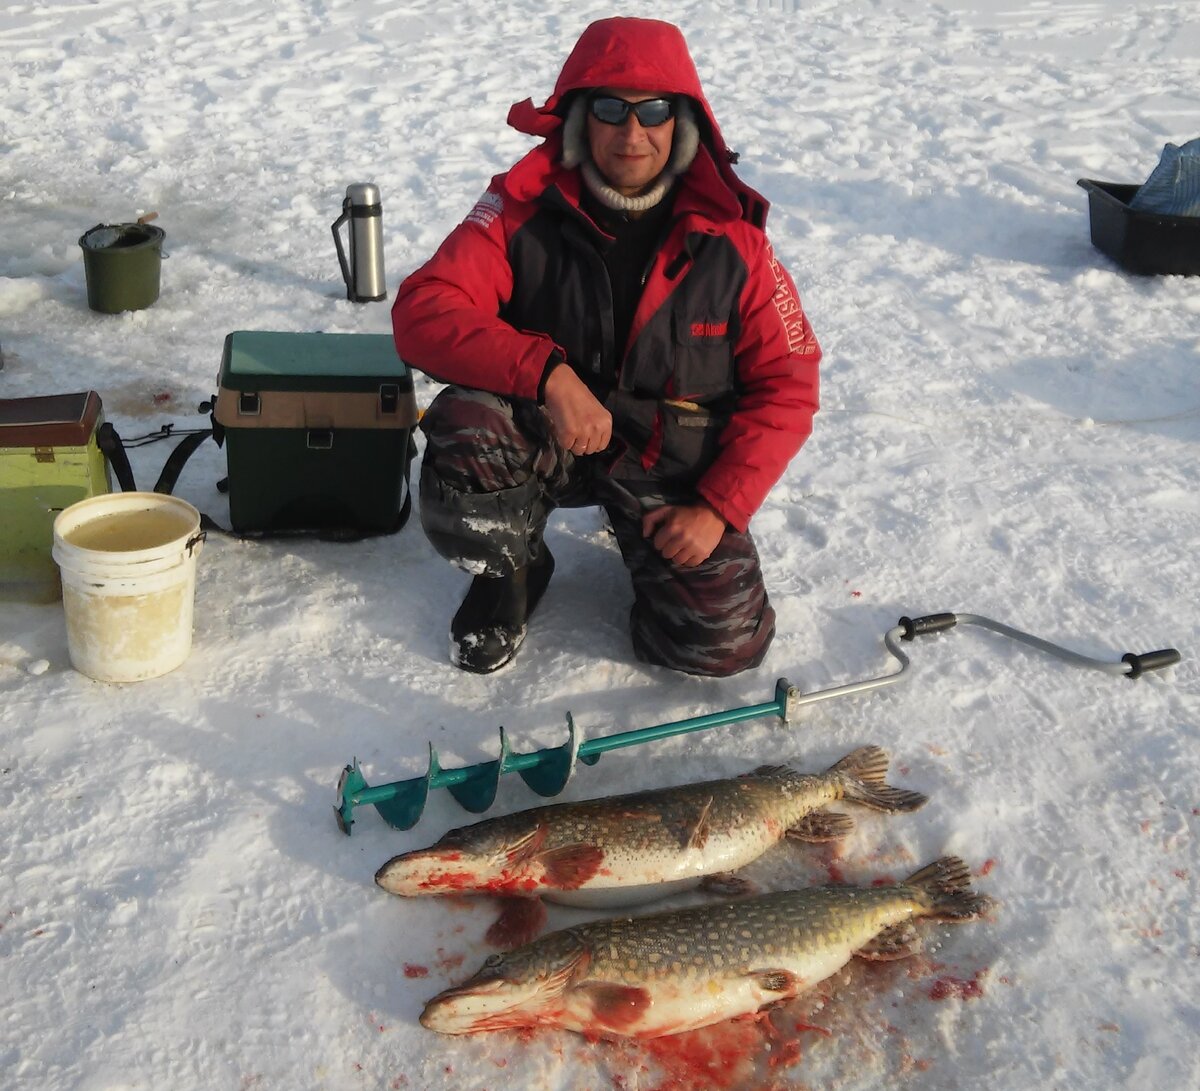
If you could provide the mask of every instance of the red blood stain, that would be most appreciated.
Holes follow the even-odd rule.
[[[772,1021],[770,1012],[758,1012],[692,1031],[651,1040],[641,1043],[658,1074],[649,1091],[736,1091],[759,1086],[763,1069],[773,1070],[793,1066],[803,1058],[803,1048],[795,1034],[809,1030],[830,1037],[828,1030],[801,1022],[788,1021],[786,1029]],[[777,1086],[772,1076],[769,1086]],[[614,1083],[616,1087],[628,1086]]]
[[[872,880],[870,884],[873,887],[882,887],[895,885],[896,881],[892,876],[881,876]]]
[[[984,993],[981,981],[987,970],[977,970],[971,979],[960,978],[947,975],[934,980],[929,992],[930,998],[936,1000],[955,999],[968,1000],[982,997]]]
[[[475,875],[471,872],[465,871],[461,872],[445,872],[434,874],[417,885],[422,889],[434,891],[445,889],[459,891],[471,889],[476,889]]]
[[[429,971],[427,967],[421,965],[405,963],[403,969],[404,975],[408,978],[424,978],[429,975]]]
[[[845,882],[845,878],[844,874],[838,865],[833,862],[827,862],[826,869],[830,882],[836,884],[841,884]]]
[[[992,858],[988,858],[975,872],[976,876],[981,877],[987,876],[994,868],[997,862]]]
[[[1187,880],[1190,874],[1187,869],[1175,869],[1173,872],[1174,876],[1182,880]]]
[[[155,405],[161,405],[173,400],[173,395],[169,392],[158,392],[153,395],[153,401]]]
[[[645,1043],[647,1054],[664,1078],[653,1086],[653,1091],[693,1091],[707,1087],[713,1091],[732,1091],[746,1086],[753,1071],[753,1054],[762,1048],[763,1033],[753,1021],[733,1020],[702,1029],[650,1040]]]
[[[792,1039],[781,1043],[778,1048],[773,1050],[768,1060],[769,1068],[789,1067],[797,1063],[801,1060],[803,1053],[799,1040]]]
[[[862,592],[858,590],[853,590],[850,592],[852,597],[858,598],[862,597]]]
[[[451,955],[445,955],[440,947],[437,952],[439,957],[437,963],[438,969],[444,972],[457,969],[462,966],[465,960],[465,955],[460,953]]]

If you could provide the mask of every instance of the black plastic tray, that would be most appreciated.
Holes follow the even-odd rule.
[[[1128,203],[1141,186],[1134,184],[1125,184],[1079,179],[1077,184],[1088,192],[1092,244],[1130,272],[1141,274],[1167,274],[1200,275],[1200,217],[1165,215],[1131,209]]]

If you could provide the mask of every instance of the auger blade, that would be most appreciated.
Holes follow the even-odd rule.
[[[537,751],[538,764],[520,770],[520,774],[525,783],[538,795],[549,797],[559,794],[570,780],[573,774],[581,738],[569,711],[566,716],[570,739],[563,746]]]
[[[431,783],[441,772],[437,753],[431,742],[429,748],[429,768],[424,776],[393,783],[387,786],[391,791],[390,797],[373,801],[378,812],[390,826],[405,831],[416,825],[424,811]]]
[[[352,764],[344,767],[337,786],[337,802],[334,807],[339,830],[349,836],[353,822],[353,812],[356,794],[368,786],[360,771],[358,761],[355,757]]]
[[[478,764],[443,774],[439,786],[444,785],[459,804],[470,813],[477,814],[488,810],[495,800],[500,780],[509,767],[511,752],[505,730],[500,727],[500,755],[497,760]]]

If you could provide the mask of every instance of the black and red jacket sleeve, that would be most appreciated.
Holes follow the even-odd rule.
[[[438,380],[519,398],[536,399],[549,358],[557,346],[546,334],[518,330],[499,316],[512,294],[513,274],[507,251],[507,237],[533,209],[521,202],[515,211],[504,207],[515,202],[503,192],[502,176],[497,177],[463,222],[452,231],[430,260],[401,283],[392,310],[393,331],[398,352],[407,363]]]

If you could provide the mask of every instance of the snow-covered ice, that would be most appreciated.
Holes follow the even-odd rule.
[[[465,676],[446,661],[446,626],[469,580],[437,557],[417,528],[354,544],[209,540],[200,560],[194,652],[176,673],[132,686],[101,685],[70,670],[61,606],[0,603],[0,947],[7,1000],[0,1026],[0,1086],[23,1089],[520,1088],[1186,1088],[1200,1086],[1196,835],[1200,800],[1197,544],[1200,540],[1200,280],[1129,277],[1090,245],[1083,179],[1142,182],[1166,145],[1200,136],[1200,6],[1188,1],[662,0],[623,9],[680,23],[746,180],[772,198],[771,239],[795,279],[827,356],[816,432],[754,521],[780,632],[763,668],[726,681],[687,678],[636,663],[625,630],[630,591],[614,544],[594,511],[556,513],[548,536],[559,566],[519,658],[494,677]],[[581,28],[612,8],[512,0],[321,0],[13,2],[0,11],[1,397],[95,389],[123,435],[201,424],[196,405],[214,389],[224,335],[235,328],[385,333],[388,305],[347,302],[329,230],[350,182],[381,186],[389,289],[429,254],[499,172],[531,145],[503,123],[510,102],[544,97]],[[903,684],[811,706],[790,727],[765,719],[616,752],[576,774],[563,800],[725,775],[773,761],[819,770],[863,742],[893,753],[893,782],[931,795],[918,815],[864,818],[840,853],[782,846],[748,871],[763,886],[900,876],[944,851],[962,854],[1000,907],[990,922],[925,928],[932,950],[912,962],[852,967],[763,1026],[741,1022],[653,1045],[593,1043],[558,1032],[444,1040],[417,1025],[422,1002],[481,962],[490,905],[399,901],[372,885],[380,863],[469,819],[441,792],[413,831],[395,832],[366,806],[346,839],[331,810],[339,770],[356,755],[372,783],[424,774],[430,740],[447,768],[494,757],[501,722],[519,751],[564,742],[567,710],[590,737],[771,699],[777,676],[814,691],[888,670],[881,637],[903,614],[977,612],[1102,659],[1174,645],[1182,664],[1134,681],[1075,667],[966,626],[907,645],[914,665]],[[116,317],[87,310],[79,237],[91,227],[155,212],[166,234],[162,297],[152,308]],[[224,454],[210,443],[189,462],[176,493],[221,519]],[[167,451],[161,443],[131,452],[140,481],[152,483]],[[505,779],[493,814],[536,802],[516,777]],[[550,907],[555,927],[584,919],[582,911]]]

